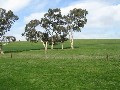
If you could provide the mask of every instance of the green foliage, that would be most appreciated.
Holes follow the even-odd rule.
[[[85,25],[87,21],[86,16],[89,13],[85,10],[81,9],[76,9],[76,8],[72,10],[71,9],[68,15],[64,15],[64,17],[61,13],[61,10],[58,8],[54,9],[49,9],[47,13],[45,13],[43,19],[42,17],[40,21],[35,19],[36,20],[32,20],[26,25],[25,30],[25,32],[21,35],[26,36],[27,41],[36,41],[34,42],[38,41],[37,38],[40,38],[45,44],[45,42],[49,42],[49,44],[55,44],[53,45],[60,43],[58,42],[64,43],[62,42],[69,40],[66,38],[70,30],[73,29],[73,31],[79,31],[81,27],[84,27],[84,23]],[[43,32],[38,33],[35,28],[38,26],[39,25],[45,29],[45,31]],[[54,38],[55,37],[57,38]]]
[[[65,26],[64,28],[65,22],[63,22],[63,17],[61,13],[61,10],[58,8],[54,9],[49,9],[47,13],[45,13],[43,18],[41,18],[41,26],[45,29],[45,33],[46,31],[50,36],[49,40],[50,39],[52,40],[47,41],[51,44],[53,41],[54,43],[54,44],[59,42],[57,41],[64,42],[64,39],[60,38],[62,39],[56,40],[58,39],[57,36],[61,36],[61,35],[62,33],[65,34],[63,33],[67,32]],[[57,39],[54,38],[55,36],[56,38]],[[62,35],[63,36],[64,36],[66,35]]]
[[[10,29],[12,25],[15,21],[19,19],[18,16],[14,15],[14,14],[10,9],[7,13],[5,9],[0,8],[0,37],[1,37],[6,33],[4,32],[10,31]]]
[[[119,90],[120,86],[119,81],[120,83],[120,74],[119,76],[120,70],[120,54],[119,56],[120,48],[120,40],[75,40],[75,49],[71,50],[68,46],[68,42],[65,43],[65,48],[67,48],[63,50],[59,49],[61,45],[57,45],[53,51],[49,49],[47,53],[47,57],[45,57],[43,49],[40,48],[44,47],[39,43],[21,42],[15,42],[11,43],[8,45],[4,46],[4,50],[9,48],[9,50],[15,50],[20,49],[24,51],[16,53],[12,52],[12,58],[10,58],[11,53],[5,53],[5,55],[1,55],[0,58],[0,89],[3,90],[31,90],[29,89],[36,90],[42,89],[45,90],[51,89],[60,90],[77,90],[75,89],[82,90],[105,90],[103,89],[110,90]],[[108,61],[106,58],[107,53],[109,57]],[[37,49],[38,47],[38,50],[30,50],[35,48]],[[25,51],[25,47],[26,49],[31,51]]]
[[[41,35],[41,32],[36,30],[36,28],[39,24],[40,26],[40,21],[36,19],[35,20],[31,20],[27,25],[26,23],[25,32],[21,34],[23,35],[21,36],[25,36],[27,41],[33,42],[37,42]]]
[[[15,42],[16,40],[17,39],[13,36],[3,36],[2,42],[3,41],[8,41],[10,43],[11,42]]]
[[[72,10],[70,10],[69,14],[66,16],[64,16],[65,21],[67,25],[67,29],[70,30],[72,29],[74,31],[81,31],[81,26],[83,29],[84,26],[87,22],[86,16],[88,13],[89,12],[85,10],[87,9],[83,9],[79,8],[80,9],[75,8]]]
[[[49,39],[49,34],[47,33],[43,33],[42,37],[42,41],[47,42]]]

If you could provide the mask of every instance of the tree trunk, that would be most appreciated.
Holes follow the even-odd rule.
[[[74,42],[72,37],[71,48],[74,49]]]
[[[74,49],[73,43],[74,45],[73,38],[73,31],[71,29],[71,41],[70,39],[71,43],[71,49]]]
[[[62,44],[62,49],[64,49],[63,42]]]
[[[41,41],[43,44],[43,45],[45,49],[45,44],[41,39]]]
[[[2,40],[0,43],[0,54],[4,54],[2,50]]]
[[[47,52],[47,41],[45,44],[45,49]]]
[[[69,38],[71,44],[71,36],[69,31]]]
[[[53,49],[53,43],[54,45],[53,38],[53,31],[51,37],[52,41],[51,39],[52,42],[51,49]]]
[[[52,38],[52,42],[51,49],[53,49],[53,44],[54,44],[53,40],[53,36]]]
[[[47,51],[47,41],[45,44],[45,55]]]
[[[45,45],[43,41],[43,45],[45,49]]]

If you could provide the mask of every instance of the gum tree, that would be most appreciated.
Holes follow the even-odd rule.
[[[47,34],[40,31],[37,31],[36,28],[37,26],[41,25],[40,21],[36,19],[35,20],[31,20],[27,25],[26,23],[25,32],[21,34],[23,35],[21,36],[25,36],[27,41],[34,42],[38,42],[38,40],[42,40],[40,41],[43,42],[43,47],[44,45],[46,51],[47,44],[46,46],[45,43],[47,39],[45,38],[48,38]]]
[[[71,46],[72,50],[74,48],[73,45],[73,32],[77,31],[75,32],[81,32],[81,27],[82,29],[87,22],[86,16],[88,13],[89,12],[85,10],[87,9],[82,9],[78,8],[80,9],[75,8],[72,10],[70,10],[69,14],[65,16],[64,17],[64,21],[65,19],[67,29],[69,32]]]
[[[0,8],[0,38],[2,38],[3,35],[8,31],[10,31],[11,26],[14,24],[15,21],[19,19],[18,16],[14,15],[14,13],[10,10],[9,11],[6,11],[5,9]],[[0,49],[2,49],[2,43],[1,43],[1,48]],[[1,41],[2,42],[2,41]]]
[[[60,25],[61,23],[62,25],[61,21],[62,17],[61,10],[58,8],[54,9],[49,9],[47,13],[45,13],[43,18],[41,20],[41,25],[46,31],[47,32],[48,32],[51,37],[51,40],[48,41],[51,42],[51,49],[53,49],[54,42],[54,38],[53,40],[54,35],[57,35],[58,33],[58,29]]]
[[[54,46],[55,42],[61,42],[62,44],[63,47],[63,43],[65,39],[63,38],[67,36],[63,35],[66,31],[66,28],[64,27],[65,25],[65,21],[64,23],[63,17],[61,13],[61,10],[58,8],[55,9],[49,9],[47,13],[45,13],[43,18],[41,20],[41,25],[51,37],[49,38],[49,42],[51,45],[51,49],[53,49],[53,44]],[[61,39],[57,40],[58,39],[58,35]]]
[[[37,42],[38,38],[38,31],[37,33],[36,28],[40,23],[40,21],[36,19],[35,20],[31,20],[27,25],[26,23],[25,32],[21,34],[23,35],[21,36],[25,36],[27,41],[33,42]]]
[[[57,40],[56,41],[61,43],[62,45],[62,50],[64,48],[63,45],[64,47],[63,43],[69,39],[67,37],[68,31],[65,26],[65,24],[63,24],[58,26],[57,27],[57,35],[56,36]]]

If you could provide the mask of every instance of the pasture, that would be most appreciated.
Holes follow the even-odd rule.
[[[69,41],[65,42],[64,45],[64,50],[62,50],[60,45],[56,45],[52,51],[50,48],[50,46],[48,46],[48,50],[46,55],[45,56],[44,49],[44,48],[41,43],[19,42],[14,42],[4,46],[3,49],[5,54],[4,55],[0,55],[0,90],[119,90],[120,86],[120,40],[113,39],[105,40],[97,40],[99,39],[91,40],[84,40],[80,39],[74,41],[74,50],[70,49],[70,45]]]

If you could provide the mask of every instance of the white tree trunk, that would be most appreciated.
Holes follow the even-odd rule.
[[[69,38],[71,44],[71,35],[69,31]]]
[[[45,55],[47,51],[47,41],[45,44]]]
[[[41,40],[40,39],[40,43],[41,41],[45,49],[45,43]]]
[[[45,49],[45,45],[43,41],[43,45]]]
[[[54,44],[53,40],[53,36],[52,38],[52,42],[51,49],[53,49],[53,44]]]
[[[45,49],[47,52],[47,41],[45,45]]]
[[[74,42],[72,37],[71,48],[74,49]]]
[[[64,49],[63,42],[62,44],[62,49]]]
[[[52,42],[51,49],[53,49],[53,43],[54,45],[53,38],[53,31],[51,36],[52,38]]]
[[[73,31],[71,29],[71,41],[70,39],[71,43],[71,49],[74,49],[73,43],[74,45],[73,38]]]

